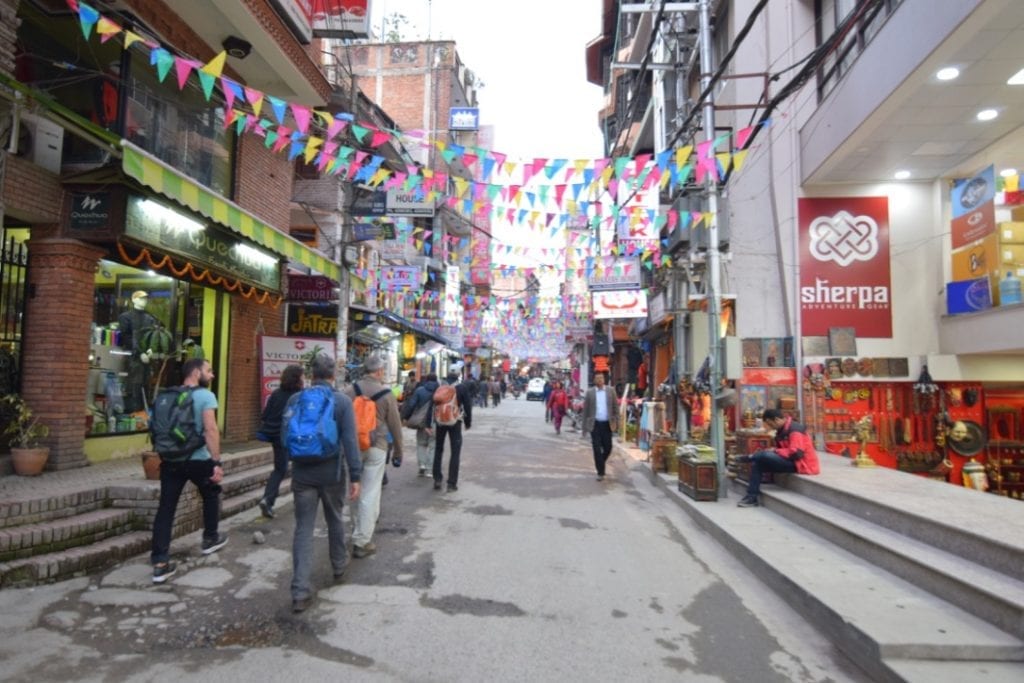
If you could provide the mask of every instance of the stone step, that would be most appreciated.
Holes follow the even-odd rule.
[[[44,554],[0,564],[0,588],[29,585],[60,580],[104,569],[116,563],[148,550],[151,542],[151,532],[137,531],[109,538],[98,542],[57,552]]]
[[[68,517],[103,508],[105,503],[105,487],[88,486],[76,491],[55,493],[24,500],[11,500],[0,502],[0,530],[28,524],[36,524]]]
[[[978,564],[971,558],[960,557],[892,530],[789,490],[767,488],[763,500],[766,507],[808,530],[929,592],[1018,637],[1024,638],[1024,583],[1006,575]]]
[[[771,500],[766,508],[737,508],[738,495],[712,502],[697,502],[678,493],[676,477],[660,474],[654,479],[697,523],[720,542],[768,586],[799,611],[852,660],[857,662],[874,680],[889,681],[905,680],[888,662],[940,664],[947,662],[1004,662],[1013,667],[1021,667],[1024,660],[1024,641],[854,554],[771,510]],[[765,486],[763,493],[769,498],[774,492]]]
[[[132,514],[130,510],[116,509],[100,509],[65,518],[11,527],[0,530],[0,562],[9,561],[85,545],[127,532],[132,529]]]
[[[263,494],[264,488],[263,483],[260,486],[229,498],[225,498],[222,502],[221,512],[222,518],[227,518],[257,506]],[[280,498],[289,494],[291,490],[291,478],[283,480],[279,488],[278,501],[276,507],[280,507]]]

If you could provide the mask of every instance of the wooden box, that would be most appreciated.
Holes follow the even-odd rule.
[[[650,458],[652,473],[668,472],[669,462],[670,458],[673,457],[677,446],[676,440],[671,437],[655,437],[652,443],[650,453]]]
[[[751,455],[757,451],[774,447],[774,438],[765,433],[739,430],[736,435],[737,453],[745,455]],[[736,465],[737,480],[743,483],[749,483],[751,466],[748,462]],[[773,483],[773,473],[767,472],[762,474],[762,483]]]
[[[713,461],[701,460],[690,457],[679,457],[678,462],[678,487],[679,491],[698,501],[717,501],[718,487],[717,463]]]

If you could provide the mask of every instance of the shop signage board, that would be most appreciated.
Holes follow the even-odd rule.
[[[74,193],[70,196],[72,204],[69,219],[69,229],[74,230],[80,230],[89,231],[108,228],[111,218],[111,194],[107,192],[88,192],[86,193]]]
[[[800,300],[802,333],[807,336],[827,336],[831,327],[854,327],[857,337],[874,338],[891,338],[892,332],[888,197],[838,197],[834,198],[800,198],[798,203],[800,247]]]
[[[417,266],[389,266],[380,268],[380,280],[379,285],[381,289],[389,291],[400,289],[417,288],[420,283],[420,268]]]
[[[450,107],[449,130],[477,130],[479,127],[479,108],[473,107]]]
[[[470,283],[474,285],[489,285],[491,281],[490,229],[489,220],[481,229],[472,231],[471,244]]]
[[[287,310],[286,328],[288,336],[299,336],[332,339],[336,338],[338,330],[338,304],[310,304],[288,303]]]
[[[352,204],[350,208],[350,214],[355,217],[376,216],[384,216],[387,212],[387,192],[380,190],[369,191],[356,189],[354,193]]]
[[[601,275],[594,275],[588,279],[589,289],[593,291],[636,289],[641,286],[641,270],[639,257],[621,257],[615,259],[610,267],[606,267]]]
[[[219,273],[248,282],[272,291],[278,291],[280,287],[280,267],[279,258],[231,232],[211,223],[199,223],[186,215],[145,197],[135,195],[129,197],[126,212],[125,235],[147,245],[184,258],[195,264],[212,268]]]
[[[992,307],[991,284],[990,278],[986,276],[976,279],[947,283],[946,287],[947,299],[947,312],[951,315],[974,312],[987,309]]]
[[[951,253],[952,265],[952,281],[971,280],[993,272],[999,271],[999,249],[998,236],[995,232],[976,243],[955,251]]]
[[[364,38],[368,36],[370,12],[370,0],[271,0],[281,16],[298,39],[304,44],[310,43],[312,38]]]
[[[991,165],[973,177],[954,181],[951,193],[952,225],[951,224],[952,248],[958,249],[985,237],[996,230],[995,211],[994,203],[996,186],[994,166]]]
[[[397,188],[392,188],[386,191],[386,215],[421,217],[433,217],[435,212],[434,202],[428,199],[427,194],[420,189],[404,190]]]
[[[396,236],[395,224],[382,220],[369,221],[359,222],[353,224],[353,240],[358,241],[381,240],[393,240]]]
[[[598,319],[646,318],[648,314],[647,297],[645,290],[637,289],[633,290],[622,290],[594,292],[592,302],[593,318]]]
[[[288,285],[287,300],[301,302],[326,302],[335,301],[338,297],[336,289],[339,284],[332,279],[322,276],[288,274]]]
[[[291,364],[305,365],[314,354],[325,353],[336,359],[335,340],[306,337],[283,337],[262,335],[258,338],[259,344],[261,387],[261,406],[265,404],[271,393],[279,387],[281,375],[286,367]]]

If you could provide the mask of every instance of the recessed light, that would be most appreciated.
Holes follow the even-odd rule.
[[[979,121],[989,121],[995,119],[998,115],[998,111],[994,109],[985,109],[978,112],[976,116]]]
[[[936,74],[936,76],[939,80],[944,81],[952,80],[958,77],[960,73],[959,69],[955,67],[947,67],[939,70]]]
[[[1020,85],[1024,84],[1024,69],[1022,69],[1016,73],[1008,79],[1007,84],[1012,85]]]
[[[1011,168],[1007,168],[1000,171],[1000,175],[1003,177],[1011,177],[1017,175],[1017,169]]]
[[[910,171],[906,170],[900,170],[894,173],[894,178],[897,180],[903,180],[907,179],[911,177]]]

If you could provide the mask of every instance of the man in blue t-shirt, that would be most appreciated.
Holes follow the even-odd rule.
[[[205,438],[205,444],[191,454],[186,460],[178,462],[162,461],[160,472],[160,500],[153,528],[151,556],[154,583],[163,583],[175,573],[177,567],[169,559],[169,550],[176,507],[185,485],[190,481],[196,486],[202,499],[204,531],[201,549],[202,554],[207,555],[217,551],[227,543],[227,536],[218,532],[220,483],[224,477],[220,457],[220,435],[216,420],[217,398],[208,388],[214,377],[209,360],[191,359],[183,364],[184,387],[194,387],[191,393],[196,429]]]

